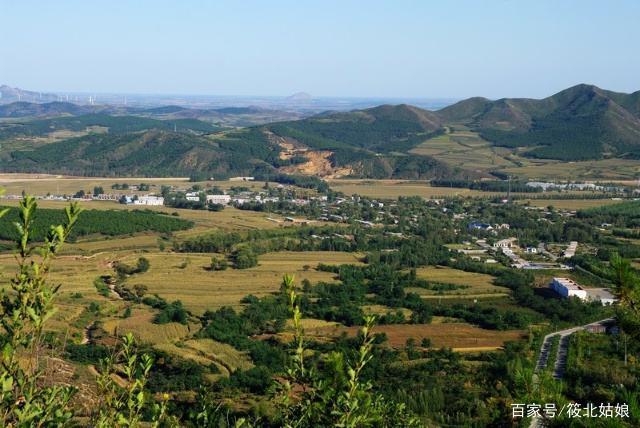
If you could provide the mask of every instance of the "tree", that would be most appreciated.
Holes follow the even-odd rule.
[[[305,337],[301,322],[300,299],[295,289],[292,275],[284,275],[282,288],[288,299],[294,330],[293,349],[290,363],[282,380],[275,384],[277,404],[282,416],[281,424],[285,427],[314,427],[319,426],[364,427],[382,426],[389,427],[410,427],[419,426],[418,420],[411,415],[404,405],[386,401],[379,395],[373,392],[371,383],[361,380],[362,369],[371,361],[374,338],[371,331],[374,324],[374,317],[366,317],[365,324],[360,333],[360,345],[355,356],[355,361],[348,363],[345,355],[337,352],[330,355],[326,364],[335,371],[329,379],[322,379],[313,367],[306,362]]]
[[[235,269],[245,269],[253,267],[258,264],[258,260],[255,254],[250,248],[246,247],[242,247],[234,252],[233,257]]]
[[[26,194],[19,206],[19,222],[15,223],[18,233],[16,241],[18,269],[8,287],[0,287],[0,346],[2,353],[0,360],[0,426],[19,428],[76,426],[70,402],[76,390],[73,386],[49,386],[43,376],[43,334],[46,321],[55,313],[54,300],[60,286],[52,286],[47,279],[52,260],[66,241],[82,210],[75,202],[65,208],[65,220],[63,224],[50,226],[42,244],[32,245],[34,219],[37,206],[36,199]],[[139,427],[144,408],[150,409],[150,426],[157,428],[164,417],[168,396],[161,403],[146,407],[145,384],[152,365],[151,356],[137,353],[133,336],[128,335],[123,338],[122,349],[106,360],[98,380],[98,384],[103,401],[96,409],[96,414],[92,426],[101,427]],[[124,372],[125,386],[118,385],[113,378],[117,364],[119,374]],[[8,210],[0,210],[1,218]]]
[[[52,259],[65,242],[81,211],[75,202],[65,209],[66,219],[64,224],[50,227],[43,244],[38,246],[33,246],[30,239],[37,205],[35,198],[27,195],[20,203],[20,221],[15,225],[18,231],[17,248],[18,271],[10,283],[10,293],[2,287],[0,302],[1,322],[0,345],[3,351],[0,366],[0,382],[2,389],[0,396],[0,416],[3,426],[25,427],[30,426],[65,426],[71,419],[72,413],[68,405],[76,389],[69,386],[42,386],[42,344],[44,323],[54,314],[53,300],[60,286],[51,286],[46,279]],[[0,217],[6,213],[5,209],[0,213]]]
[[[228,264],[226,258],[222,257],[217,257],[215,256],[211,258],[211,260],[210,269],[216,271],[222,271],[227,269],[228,268]]]
[[[132,288],[134,288],[134,292],[138,299],[141,300],[147,292],[149,288],[145,285],[141,284],[137,284]]]
[[[104,194],[104,190],[102,186],[95,186],[93,190],[93,195],[96,196],[103,194]]]
[[[99,428],[111,428],[140,427],[143,418],[147,397],[145,393],[145,388],[153,362],[152,358],[147,354],[139,354],[136,349],[136,345],[133,335],[129,333],[123,337],[120,349],[112,355],[102,360],[97,382],[101,403],[97,407],[92,426]],[[159,421],[165,416],[168,395],[164,394],[161,404],[152,406],[153,422],[154,428],[159,426]],[[121,385],[113,379],[117,373],[123,373],[125,382]]]
[[[150,267],[150,263],[148,259],[144,257],[140,257],[137,262],[136,272],[134,273],[142,273],[147,272]]]
[[[640,340],[640,278],[631,266],[630,262],[624,259],[615,253],[610,260],[610,276],[614,285],[613,290],[619,300],[619,304],[616,311],[616,317],[624,333],[636,340]]]

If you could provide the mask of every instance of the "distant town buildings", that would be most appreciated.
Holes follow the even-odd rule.
[[[229,204],[231,200],[231,196],[229,195],[224,194],[222,195],[207,195],[206,198],[206,202],[209,204],[214,204],[225,205]]]
[[[199,202],[200,200],[200,196],[198,192],[187,192],[185,195],[186,200],[194,202]]]
[[[497,249],[500,248],[510,248],[515,247],[515,242],[518,240],[515,238],[506,238],[508,239],[503,239],[498,241],[493,244],[493,247]]]
[[[136,199],[133,200],[133,204],[136,205],[156,206],[160,206],[164,205],[164,198],[160,196],[156,196],[147,195],[143,196],[140,196]]]
[[[477,230],[488,231],[493,230],[493,227],[489,224],[478,222],[473,222],[468,225],[468,229],[471,231],[472,230]]]

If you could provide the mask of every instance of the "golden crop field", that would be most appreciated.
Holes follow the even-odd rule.
[[[467,272],[451,268],[438,266],[439,267],[426,267],[417,269],[417,273],[418,277],[434,282],[440,283],[466,286],[467,288],[443,291],[441,292],[419,288],[409,288],[407,291],[415,292],[424,298],[431,299],[464,297],[467,298],[491,298],[509,295],[509,290],[503,287],[500,287],[493,284],[494,277],[486,274]]]
[[[151,186],[149,192],[160,192],[162,185],[173,186],[186,189],[197,184],[204,189],[213,187],[217,187],[227,191],[232,187],[244,187],[256,192],[265,186],[265,181],[244,181],[214,180],[191,182],[185,177],[84,177],[44,174],[6,173],[0,173],[0,188],[6,189],[6,194],[19,194],[23,191],[29,194],[43,196],[49,193],[54,194],[73,194],[80,190],[91,192],[95,186],[102,186],[106,193],[133,194],[138,192],[131,190],[112,190],[112,185],[121,184],[137,185],[143,182]],[[316,192],[309,189],[296,188],[299,192],[312,194]],[[277,183],[272,183],[271,186],[277,186]]]
[[[130,332],[142,343],[155,345],[157,344],[174,342],[191,334],[197,330],[198,326],[194,325],[185,325],[173,322],[164,324],[153,324],[154,313],[150,308],[140,305],[135,305],[130,317],[124,318],[114,317],[103,322],[103,327],[109,334],[124,334]]]
[[[498,193],[494,193],[460,188],[432,187],[427,181],[395,180],[341,179],[328,180],[332,189],[350,195],[356,194],[376,198],[386,198],[393,199],[403,196],[420,196],[426,198],[439,198],[459,196],[492,196]]]
[[[210,263],[212,254],[158,253],[143,254],[151,263],[149,271],[135,276],[129,280],[130,285],[143,284],[147,286],[150,294],[157,294],[168,301],[181,300],[188,309],[198,313],[224,306],[239,306],[242,298],[249,294],[259,297],[278,291],[284,274],[289,273],[295,275],[298,284],[305,278],[312,282],[333,280],[334,274],[314,270],[315,266],[321,262],[327,264],[358,263],[359,254],[338,252],[277,252],[259,256],[259,266],[243,270],[229,269],[222,271],[210,271],[206,269]],[[138,255],[131,255],[124,258],[125,262],[134,263]]]
[[[610,205],[623,202],[623,200],[604,199],[528,199],[524,200],[519,200],[518,203],[528,203],[532,206],[539,207],[545,207],[552,206],[555,208],[570,210],[577,210],[603,206]]]
[[[393,347],[404,347],[408,338],[413,338],[418,346],[423,338],[429,338],[433,347],[448,347],[454,350],[465,351],[476,349],[486,350],[500,348],[505,342],[523,339],[525,331],[517,330],[497,331],[484,329],[464,323],[438,323],[436,324],[412,324],[380,325],[374,327],[373,333],[383,333],[387,336],[389,345]],[[324,327],[316,329],[311,329],[307,331],[311,336],[328,337],[337,337],[344,333],[353,336],[359,331],[359,327]]]

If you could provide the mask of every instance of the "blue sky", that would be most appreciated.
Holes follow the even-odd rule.
[[[495,98],[506,96],[542,97],[577,83],[592,83],[608,89],[628,92],[640,89],[640,1],[539,0],[533,1],[463,1],[353,0],[291,1],[265,0],[206,1],[118,0],[65,1],[0,0],[0,83],[38,90],[134,93],[163,93],[225,95],[287,95],[301,90],[317,96],[400,97],[463,97],[479,95]]]

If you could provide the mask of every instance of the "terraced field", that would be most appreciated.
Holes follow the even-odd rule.
[[[168,301],[181,300],[188,309],[198,313],[224,306],[239,306],[242,298],[249,294],[260,297],[279,290],[283,275],[290,272],[296,276],[297,282],[307,278],[310,282],[323,281],[332,281],[335,274],[317,271],[313,268],[321,261],[326,264],[358,263],[359,254],[336,252],[305,252],[299,253],[279,252],[259,256],[259,266],[242,270],[230,269],[223,271],[210,271],[206,269],[212,259],[210,254],[155,253],[145,255],[152,265],[148,272],[131,278],[131,285],[139,283],[147,286],[151,294],[156,293]],[[138,255],[131,255],[124,258],[125,262],[133,263]]]

